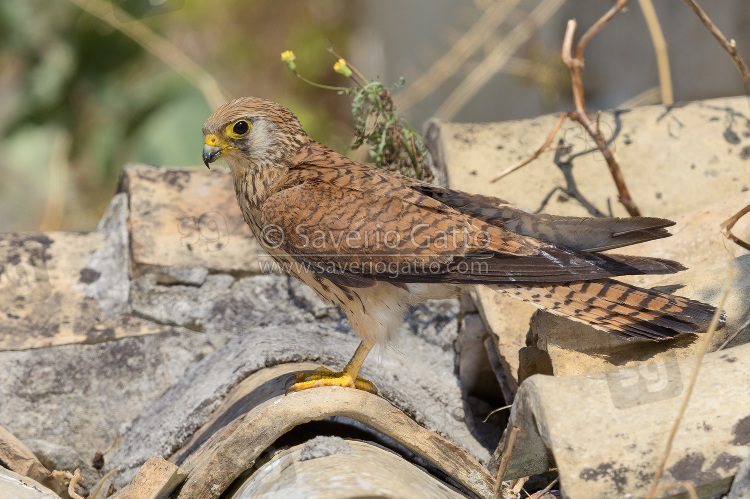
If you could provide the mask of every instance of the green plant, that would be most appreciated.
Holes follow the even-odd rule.
[[[375,80],[369,81],[353,66],[329,48],[329,50],[337,59],[333,69],[353,81],[356,86],[348,87],[339,87],[318,84],[305,78],[297,71],[294,53],[288,50],[281,54],[281,59],[297,77],[309,84],[319,88],[330,90],[353,97],[351,108],[355,124],[354,129],[355,138],[351,148],[356,149],[367,144],[370,159],[376,166],[398,172],[410,177],[422,180],[431,181],[434,176],[426,163],[427,151],[422,138],[408,122],[396,114],[391,91],[405,84],[403,77],[389,89],[382,82]]]

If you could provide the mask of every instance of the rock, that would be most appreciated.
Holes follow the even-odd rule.
[[[163,333],[127,338],[89,345],[66,345],[30,350],[0,352],[0,363],[3,367],[3,377],[0,386],[0,419],[10,431],[42,457],[50,469],[73,470],[80,467],[87,487],[97,483],[102,476],[90,465],[95,452],[105,450],[113,441],[117,433],[121,433],[162,394],[179,380],[190,366],[214,350],[206,334],[159,325]],[[116,449],[105,456],[105,472],[114,469],[109,464]]]
[[[480,286],[472,289],[471,296],[475,302],[485,324],[494,337],[494,342],[497,346],[497,356],[503,369],[511,395],[516,393],[519,383],[519,351],[527,345],[527,334],[531,317],[537,308],[524,302],[508,297],[501,293],[484,286]],[[512,400],[512,395],[509,399],[506,395],[506,400]]]
[[[223,168],[157,168],[145,165],[131,164],[124,167],[120,182],[121,188],[128,195],[130,210],[129,226],[133,261],[133,272],[142,274],[150,269],[175,266],[197,266],[216,272],[238,275],[263,272],[260,262],[270,262],[247,226],[238,207],[230,174]]]
[[[129,215],[127,195],[123,193],[119,193],[114,196],[106,210],[97,228],[97,232],[104,235],[105,245],[91,254],[85,268],[81,270],[81,279],[86,285],[85,292],[87,297],[94,298],[108,318],[114,319],[130,311],[129,297],[130,287],[130,240],[127,228],[127,220]]]
[[[670,217],[739,194],[750,187],[750,171],[744,151],[750,144],[750,137],[737,131],[746,124],[747,107],[747,96],[742,96],[684,103],[669,107],[660,105],[602,112],[600,118],[603,134],[613,146],[624,177],[632,196],[644,215]],[[544,141],[559,116],[555,114],[531,119],[482,124],[456,123],[432,120],[425,125],[426,142],[436,161],[438,169],[445,171],[450,187],[474,193],[496,196],[526,209],[563,215],[586,216],[628,216],[621,204],[606,163],[590,138],[579,125],[567,120],[559,131],[553,144],[567,147],[544,153],[532,163],[494,183],[488,182],[492,177],[534,153]]]
[[[226,302],[231,294],[231,288],[235,281],[233,277],[228,275],[215,275],[207,276],[203,284],[199,286],[178,284],[170,285],[159,285],[157,274],[147,274],[133,280],[132,286],[131,301],[134,312],[142,317],[164,324],[180,325],[194,329],[207,318],[217,313],[217,307]]]
[[[109,457],[109,466],[123,469],[113,479],[118,487],[127,483],[141,464],[154,455],[168,456],[177,448],[186,445],[186,440],[207,421],[212,411],[220,406],[229,389],[246,377],[268,366],[305,360],[322,363],[334,369],[341,369],[355,350],[358,340],[352,335],[321,324],[304,322],[291,325],[271,325],[245,329],[243,335],[234,336],[212,354],[193,364],[180,380],[139,415],[122,435],[122,440],[114,455]],[[389,353],[381,355],[378,362],[376,354],[365,363],[360,374],[375,383],[383,397],[412,416],[415,420],[429,429],[447,437],[481,462],[486,462],[489,453],[467,429],[460,388],[453,372],[452,355],[449,360],[441,348],[427,344],[415,336],[402,338],[409,347],[409,357]]]
[[[303,446],[299,456],[299,461],[303,461],[320,458],[336,454],[353,454],[351,446],[343,439],[339,437],[332,437],[318,436],[307,442]]]
[[[740,464],[738,470],[726,499],[747,499],[750,495],[750,456],[747,456]]]
[[[695,358],[628,368],[612,372],[560,377],[532,376],[521,385],[512,409],[510,424],[520,429],[509,463],[505,480],[543,472],[553,465],[558,468],[563,496],[571,498],[645,496],[651,486],[670,431],[695,367]],[[660,484],[684,480],[692,482],[701,498],[726,492],[740,464],[750,453],[750,393],[747,389],[750,379],[746,366],[750,359],[750,345],[746,344],[723,351],[707,354],[703,362],[690,401],[675,438]],[[490,462],[490,470],[498,467],[505,441]]]
[[[532,321],[532,330],[538,349],[546,351],[551,359],[554,374],[559,376],[609,371],[646,362],[663,362],[683,359],[695,355],[699,348],[701,335],[682,335],[672,339],[657,341],[619,338],[611,334],[597,330],[592,327],[544,312],[539,312]],[[657,283],[659,289],[666,289],[678,295],[717,305],[727,271],[726,263],[716,266],[679,273]],[[735,259],[735,269],[730,291],[724,310],[727,316],[726,326],[715,333],[711,350],[719,348],[739,329],[748,318],[747,304],[750,299],[750,254]],[[733,339],[730,345],[738,345],[750,341],[750,330],[746,329]]]
[[[0,496],[4,499],[60,499],[60,496],[41,484],[34,480],[4,468],[0,465]]]
[[[154,334],[160,330],[154,324],[129,315],[118,315],[118,312],[128,308],[120,300],[127,295],[127,286],[122,283],[119,273],[105,267],[105,262],[115,251],[103,233],[58,233],[44,234],[0,234],[0,261],[7,262],[0,272],[0,302],[8,311],[0,315],[0,350],[36,348],[74,343],[93,343],[120,337]],[[105,288],[112,287],[112,294],[108,295],[95,282],[104,279]]]
[[[58,494],[66,494],[65,487],[51,476],[51,472],[43,465],[25,444],[0,425],[0,463],[11,471],[37,482],[51,489]],[[0,484],[0,496],[2,496],[3,489]],[[12,493],[7,496],[12,498]]]
[[[706,206],[701,206],[671,218],[677,224],[669,229],[673,236],[610,251],[608,253],[619,253],[640,256],[648,256],[676,260],[688,268],[694,270],[726,264],[727,259],[747,255],[748,251],[725,237],[720,231],[721,224],[744,207],[750,205],[750,190],[734,196],[725,198]],[[664,276],[657,275],[626,276],[619,280],[640,286],[648,286],[664,280]],[[739,220],[732,230],[733,235],[750,243],[750,214]]]
[[[350,449],[347,454],[336,453],[309,460],[303,459],[307,444],[293,447],[279,453],[247,479],[238,490],[230,495],[231,499],[269,498],[276,497],[321,499],[339,497],[419,497],[442,498],[469,497],[447,486],[423,470],[409,463],[393,453],[371,444],[354,440],[341,440]]]
[[[156,283],[161,285],[178,284],[197,286],[201,286],[205,281],[209,273],[208,269],[202,267],[185,265],[174,265],[176,266],[163,267],[155,271],[156,279]]]
[[[131,482],[123,489],[114,495],[112,499],[167,499],[170,495],[187,477],[187,472],[181,469],[175,465],[159,457],[155,457],[148,460],[139,470]]]
[[[726,259],[725,238],[718,233],[718,225],[750,202],[750,174],[743,151],[750,147],[750,136],[735,130],[746,120],[735,117],[747,115],[747,98],[742,96],[681,104],[673,107],[653,106],[600,113],[603,132],[613,146],[631,194],[644,215],[674,218],[678,221],[671,238],[619,249],[613,252],[677,259],[694,270],[716,264]],[[554,143],[566,147],[545,153],[528,165],[492,184],[488,181],[496,174],[532,154],[542,143],[559,116],[549,115],[533,119],[483,124],[453,123],[433,119],[425,127],[425,140],[435,159],[437,169],[444,172],[451,188],[499,197],[526,209],[561,215],[584,216],[628,216],[621,204],[606,164],[591,140],[577,124],[566,120]],[[546,360],[536,351],[529,357],[519,360],[519,351],[525,347],[529,322],[536,308],[480,286],[471,293],[488,329],[494,334],[505,376],[513,391],[517,390],[519,368],[528,373],[545,371],[545,365],[535,366],[536,360]],[[556,373],[575,372],[575,348],[587,348],[591,339],[587,334],[585,339],[565,344],[571,351],[571,372],[557,367]],[[750,241],[750,219],[748,215],[737,224],[734,233]],[[569,327],[572,339],[580,326],[561,319],[545,322],[545,327]],[[638,276],[624,279],[642,286],[660,280],[663,276]],[[730,252],[736,257],[748,252],[727,241]],[[601,341],[594,341],[599,356],[610,354]],[[624,356],[621,343],[615,341],[611,346],[614,355]],[[707,140],[714,140],[717,147],[706,147]]]

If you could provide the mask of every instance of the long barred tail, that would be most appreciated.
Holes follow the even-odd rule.
[[[570,318],[622,337],[630,338],[637,337],[657,340],[683,334],[697,333],[705,330],[717,309],[708,304],[678,296],[633,286],[609,279],[595,281],[577,282],[543,286],[523,285],[501,285],[492,287],[558,315]],[[726,322],[725,314],[721,313],[720,325]]]

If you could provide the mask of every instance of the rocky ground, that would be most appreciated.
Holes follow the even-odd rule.
[[[179,497],[311,497],[333,497],[344,485],[349,496],[376,494],[410,497],[491,497],[500,461],[509,487],[541,488],[558,474],[557,488],[564,497],[644,496],[653,481],[670,430],[691,380],[703,335],[653,343],[622,340],[545,313],[483,287],[464,297],[420,305],[407,317],[397,345],[370,355],[361,374],[379,386],[379,396],[330,387],[283,396],[289,375],[323,364],[340,369],[358,345],[343,315],[291,278],[266,271],[267,261],[241,218],[226,171],[130,165],[124,169],[121,185],[96,233],[0,234],[0,301],[5,312],[0,320],[0,497],[70,497],[65,485],[49,471],[82,471],[78,493],[92,492],[109,471],[119,469],[104,482],[121,497],[166,497],[179,486]],[[668,109],[658,106],[604,114],[602,118],[637,204],[645,214],[676,219],[673,237],[617,251],[682,260],[691,270],[665,278],[643,277],[629,281],[717,304],[728,281],[727,325],[714,335],[659,483],[690,481],[700,498],[725,493],[742,498],[750,465],[750,380],[744,367],[749,360],[750,255],[719,233],[719,224],[750,203],[750,108],[745,97],[693,103]],[[431,122],[425,132],[437,164],[452,187],[501,197],[531,210],[582,216],[624,215],[605,164],[575,125],[564,126],[559,135],[564,145],[495,184],[488,181],[497,172],[536,150],[555,120],[554,116],[518,122],[480,125]],[[737,237],[750,242],[750,222],[743,219],[732,230]]]

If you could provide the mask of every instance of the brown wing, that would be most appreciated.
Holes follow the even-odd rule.
[[[353,162],[322,146],[309,148],[284,181],[281,189],[264,203],[262,210],[265,225],[281,228],[281,248],[315,272],[330,278],[359,277],[407,282],[441,282],[477,284],[566,282],[645,273],[670,273],[684,268],[675,262],[657,259],[586,253],[513,232],[485,217],[473,216],[422,192],[413,186],[424,185],[410,179]]]
[[[365,192],[377,193],[382,188],[395,189],[403,200],[426,206],[428,198],[446,210],[463,213],[492,225],[502,227],[517,234],[587,252],[598,252],[671,236],[665,228],[674,225],[674,221],[652,217],[620,218],[603,218],[575,217],[528,213],[499,198],[463,192],[426,183],[397,174],[376,169],[352,161],[319,144],[313,144],[297,160],[300,167],[295,171],[299,179],[332,178],[331,170],[337,170],[335,182]]]

